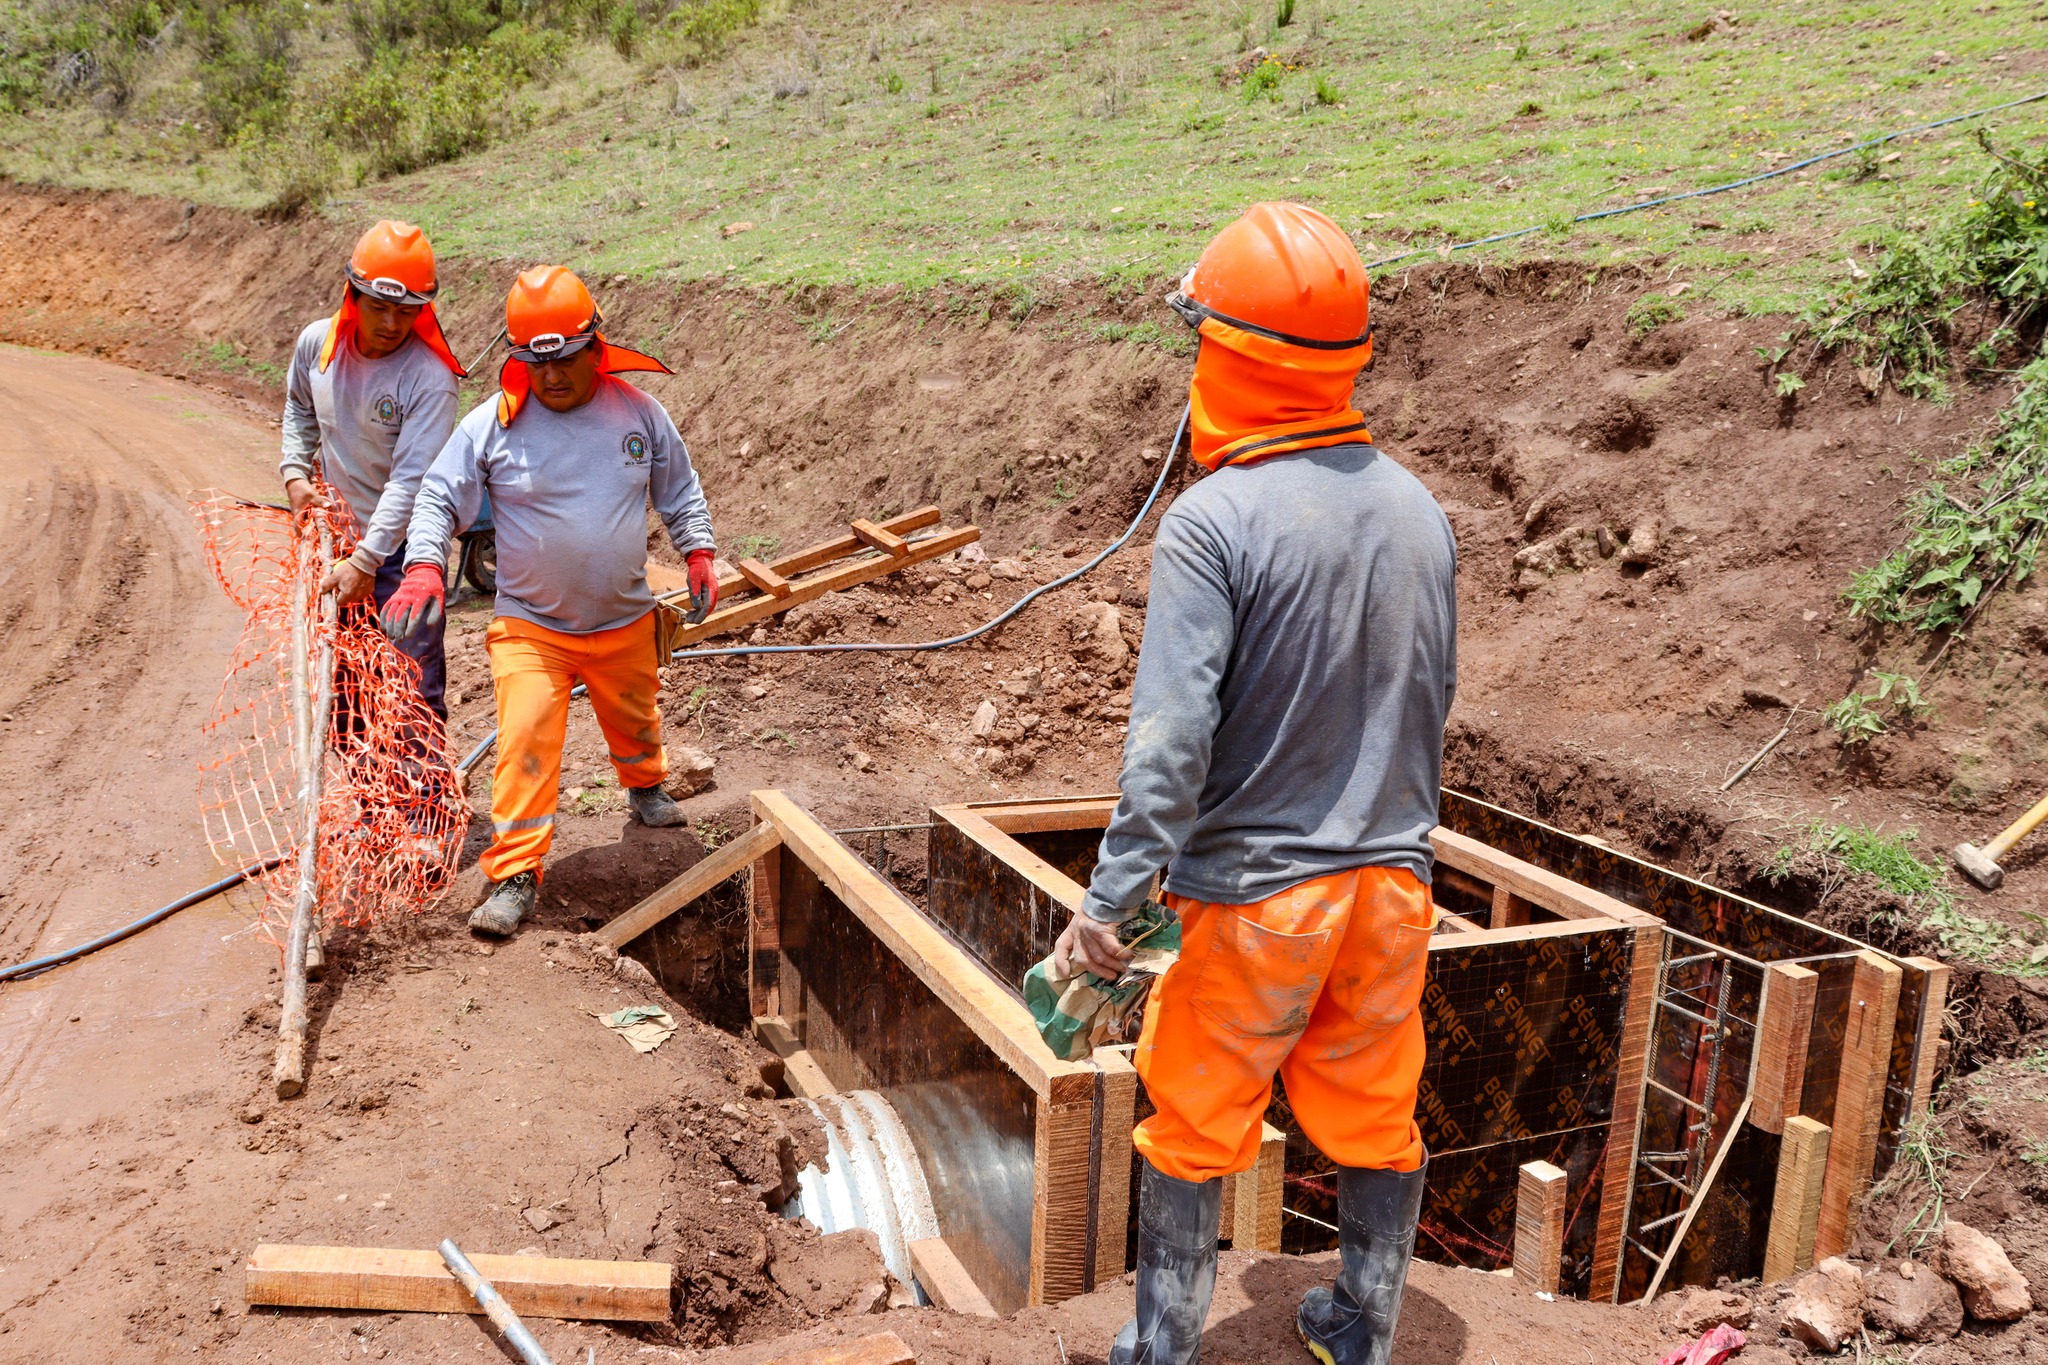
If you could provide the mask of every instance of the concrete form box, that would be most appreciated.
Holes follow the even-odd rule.
[[[945,1245],[999,1313],[1084,1292],[1123,1273],[1131,1105],[1135,1076],[1120,1056],[1080,1063],[1060,1062],[1040,1040],[1023,1005],[832,833],[780,792],[754,792],[754,813],[782,836],[779,847],[754,867],[750,905],[751,991],[763,1033],[784,1035],[799,1052],[804,1073],[835,1089],[878,1089],[895,1105],[918,1149]]]
[[[1417,1116],[1434,1160],[1422,1249],[1437,1258],[1495,1268],[1512,1254],[1518,1168],[1528,1160],[1550,1160],[1568,1175],[1562,1277],[1567,1290],[1611,1292],[1621,1249],[1625,1201],[1602,1201],[1603,1185],[1627,1186],[1649,1024],[1644,1007],[1662,947],[1654,918],[1444,830],[1437,842],[1441,868],[1462,880],[1454,899],[1466,915],[1447,915],[1432,945],[1423,1009],[1429,1045]],[[932,917],[1004,982],[1014,982],[1048,951],[1078,901],[1115,798],[1099,797],[935,808],[928,857],[928,909]],[[1336,1221],[1328,1164],[1304,1141],[1280,1093],[1269,1117],[1289,1134],[1286,1204],[1298,1229]]]

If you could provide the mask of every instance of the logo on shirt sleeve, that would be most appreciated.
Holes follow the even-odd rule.
[[[395,396],[387,394],[376,399],[373,408],[375,419],[380,425],[397,426],[401,419],[401,410]]]
[[[622,449],[629,462],[636,465],[645,461],[648,454],[648,441],[645,435],[637,431],[628,434],[623,438]]]

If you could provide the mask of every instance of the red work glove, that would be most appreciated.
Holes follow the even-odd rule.
[[[713,567],[714,550],[700,548],[691,551],[686,555],[688,584],[693,598],[707,612],[716,606],[718,595],[717,577]]]
[[[407,570],[399,588],[387,601],[381,612],[381,623],[386,634],[394,640],[408,638],[416,628],[438,624],[443,614],[445,589],[443,571],[433,564],[420,563]]]

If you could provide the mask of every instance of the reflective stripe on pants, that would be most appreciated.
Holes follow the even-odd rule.
[[[486,637],[494,679],[499,729],[491,802],[494,840],[479,862],[482,870],[494,882],[525,870],[538,870],[552,840],[571,690],[579,683],[585,685],[621,785],[638,788],[661,783],[668,771],[661,738],[652,613],[630,625],[588,634],[565,634],[510,617],[494,618]]]
[[[1296,1118],[1310,1142],[1339,1165],[1408,1171],[1420,1165],[1424,1149],[1413,1117],[1425,1049],[1420,1002],[1435,911],[1427,887],[1406,869],[1367,867],[1313,879],[1256,904],[1204,903],[1169,894],[1164,901],[1183,918],[1183,949],[1177,964],[1153,987],[1134,1062],[1157,1112],[1137,1128],[1133,1142],[1155,1169],[1180,1179],[1198,1181],[1248,1170],[1257,1160],[1262,1122],[1278,1072]]]

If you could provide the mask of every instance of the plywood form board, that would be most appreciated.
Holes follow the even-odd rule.
[[[1897,1019],[1887,1072],[1884,1109],[1874,1170],[1879,1177],[1890,1168],[1900,1137],[1908,1125],[1925,1115],[1934,1087],[1952,968],[1932,958],[1916,957],[1903,960]]]
[[[352,1310],[476,1313],[482,1312],[436,1251],[266,1244],[254,1248],[245,1267],[247,1302],[253,1305],[312,1307]],[[660,1322],[670,1317],[672,1268],[666,1262],[621,1262],[472,1253],[469,1259],[520,1316]]]
[[[1810,1107],[1816,1095],[1832,1095],[1834,1054],[1846,1021],[1847,972],[1833,972],[1814,959],[1851,957],[1869,946],[1814,924],[1447,788],[1439,806],[1442,825],[1652,914],[1674,928],[1762,962],[1795,961],[1821,972],[1805,1093]],[[1903,1026],[1917,1033],[1926,1026],[1926,969],[1914,960],[1894,959],[1902,969]],[[1909,1096],[1914,1082],[1911,1057],[1896,1051],[1887,1069],[1886,1086]],[[1911,1105],[1888,1103],[1880,1131],[1880,1149],[1888,1156],[1897,1137],[1897,1123]],[[1808,1116],[1829,1120],[1809,1107]]]
[[[1870,1186],[1876,1156],[1903,969],[1873,950],[1858,955],[1834,1109],[1834,1119],[1815,1245],[1816,1256],[1823,1259],[1844,1252],[1849,1245],[1862,1196]]]

